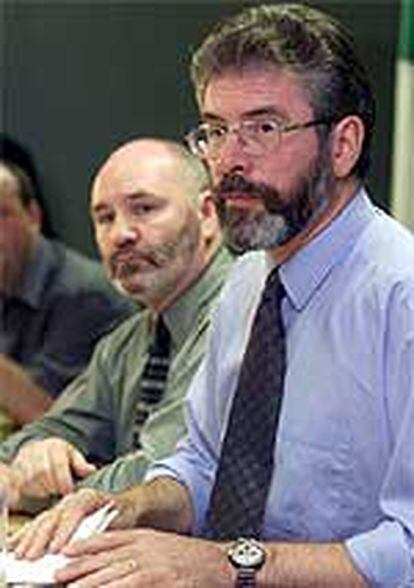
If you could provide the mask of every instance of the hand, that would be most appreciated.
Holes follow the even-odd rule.
[[[102,587],[109,588],[166,588],[188,588],[196,586],[200,588],[228,588],[234,585],[234,574],[228,562],[223,544],[216,543],[148,529],[138,529],[130,531],[113,531],[103,533],[85,541],[80,541],[66,547],[63,551],[67,556],[74,557],[74,561],[57,573],[55,578],[57,582],[76,582],[69,585],[78,588]]]
[[[12,471],[12,468],[8,465],[4,463],[0,463],[0,485],[4,490],[6,494],[6,498],[8,506],[11,510],[16,509],[19,503],[21,496],[22,479],[17,473]]]
[[[44,555],[47,551],[51,553],[57,553],[68,543],[82,519],[106,504],[113,502],[113,497],[92,489],[83,489],[65,497],[54,507],[44,512],[26,524],[10,538],[10,546],[18,558],[35,559]]]
[[[29,496],[44,497],[52,495],[65,495],[74,491],[76,478],[83,478],[96,471],[96,467],[87,461],[80,451],[71,444],[63,439],[53,437],[42,440],[30,441],[23,445],[11,465],[12,469],[22,481],[25,495]]]

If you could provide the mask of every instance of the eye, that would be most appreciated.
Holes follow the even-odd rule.
[[[131,213],[136,216],[139,216],[150,213],[154,208],[153,205],[146,203],[132,203],[130,207]]]
[[[110,212],[103,212],[95,215],[94,216],[94,221],[95,225],[99,226],[103,226],[108,225],[113,222],[114,218],[114,214]]]
[[[261,134],[266,134],[277,133],[279,130],[279,125],[275,120],[267,119],[269,120],[265,120],[259,121],[257,123],[257,132]]]
[[[227,133],[227,128],[223,126],[208,126],[205,130],[206,139],[209,140],[217,140],[223,138]]]

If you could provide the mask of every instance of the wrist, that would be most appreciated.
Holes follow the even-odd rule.
[[[227,546],[227,556],[230,564],[233,568],[235,573],[235,580],[233,585],[237,588],[255,588],[257,585],[257,573],[262,569],[267,557],[266,550],[264,544],[254,539],[248,538],[239,538]]]

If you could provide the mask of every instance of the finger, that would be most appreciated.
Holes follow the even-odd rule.
[[[60,569],[55,573],[54,578],[56,583],[65,585],[69,582],[77,581],[77,585],[82,578],[93,578],[93,574],[101,569],[105,565],[99,557],[82,557],[80,558],[76,558],[71,562]]]
[[[78,573],[77,581],[71,585],[80,588],[90,588],[113,585],[119,586],[121,580],[123,579],[127,582],[125,586],[132,586],[131,582],[137,569],[137,563],[131,558],[115,562],[112,560],[81,563],[78,562],[70,565],[75,565]],[[60,573],[56,574],[56,580],[62,582],[69,582],[67,576],[63,575],[64,569]]]
[[[113,551],[114,549],[128,545],[132,543],[139,549],[139,530],[134,530],[132,531],[112,531],[100,533],[87,539],[76,541],[66,546],[62,553],[70,557],[77,557],[97,554],[101,552]]]
[[[52,553],[57,553],[61,551],[67,543],[68,543],[84,517],[82,509],[62,509],[59,523],[56,527],[50,543],[49,550]]]
[[[80,478],[84,478],[97,470],[96,466],[86,460],[82,453],[76,450],[72,450],[70,455],[71,465],[72,469],[76,476]]]
[[[41,515],[22,529],[22,533],[17,537],[18,541],[14,547],[14,552],[17,558],[36,559],[46,553],[49,543],[54,533],[59,520],[59,512],[53,509]]]
[[[50,545],[50,552],[60,552],[71,538],[81,522],[86,516],[97,510],[102,506],[112,503],[112,497],[96,491],[92,489],[83,489],[73,494],[67,496],[60,502],[61,516],[60,523],[56,531],[53,539]]]
[[[75,484],[71,468],[71,454],[72,448],[64,447],[55,452],[50,455],[49,467],[50,469],[53,487],[56,494],[65,495],[72,493],[75,488]]]

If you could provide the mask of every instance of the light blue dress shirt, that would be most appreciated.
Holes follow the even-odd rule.
[[[414,586],[414,240],[411,234],[371,203],[362,190],[327,228],[280,268],[280,274],[287,293],[282,307],[287,337],[287,370],[284,397],[275,451],[275,467],[265,515],[264,538],[270,540],[317,542],[345,541],[351,558],[373,587]],[[270,264],[263,252],[244,255],[237,264],[225,288],[212,328],[209,353],[193,383],[188,400],[188,437],[179,445],[175,454],[152,469],[149,477],[174,476],[188,487],[194,503],[194,533],[199,532],[204,520],[240,366],[257,306]]]

